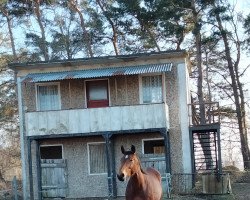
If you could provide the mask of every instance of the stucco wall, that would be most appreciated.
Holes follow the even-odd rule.
[[[132,105],[139,104],[139,82],[138,75],[131,76],[121,76],[113,77],[109,78],[109,84],[110,102],[111,106],[126,105]],[[86,107],[85,80],[83,79],[77,79],[73,80],[67,80],[59,81],[60,85],[61,105],[61,109],[78,109]],[[36,94],[35,83],[23,83],[22,87],[23,87],[24,102],[28,112],[36,110],[36,96],[33,94]]]
[[[165,74],[166,84],[166,102],[169,108],[169,122],[170,126],[169,133],[170,140],[171,158],[171,167],[172,173],[174,173],[178,172],[178,173],[182,172],[182,153],[181,148],[182,150],[181,131],[180,127],[179,114],[178,93],[178,89],[177,70],[177,66],[173,67],[171,72]]]

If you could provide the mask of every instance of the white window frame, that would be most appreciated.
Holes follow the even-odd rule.
[[[62,159],[64,159],[64,151],[63,144],[43,144],[45,145],[40,145],[39,151],[40,153],[40,148],[43,147],[57,146],[61,146],[62,148]]]
[[[144,141],[152,141],[159,140],[163,140],[164,143],[164,138],[162,137],[158,137],[160,138],[152,138],[142,139],[142,154],[146,155],[145,154],[144,149]],[[165,146],[165,148],[166,148],[166,147]]]
[[[104,144],[105,146],[105,142],[89,142],[88,144],[87,142],[87,147],[88,161],[88,171],[89,175],[107,175],[107,172],[99,173],[91,173],[90,168],[90,155],[89,146],[92,145]],[[106,154],[104,151],[104,156],[106,156]]]
[[[35,84],[36,96],[36,110],[39,111],[43,111],[43,110],[40,109],[40,102],[38,96],[38,86],[44,86],[57,85],[58,87],[58,93],[59,103],[58,101],[59,105],[59,110],[61,110],[61,99],[60,86],[60,82],[51,82],[47,83],[37,83]],[[50,110],[45,110],[45,111],[49,111]]]
[[[139,75],[139,100],[140,104],[148,104],[148,103],[143,103],[143,94],[142,81],[142,77],[149,76],[156,76],[161,75],[162,77],[162,102],[158,102],[161,103],[167,102],[166,101],[166,92],[165,94],[166,89],[165,78],[165,73],[155,73],[153,74],[143,74]],[[149,103],[149,105],[150,104],[152,103]]]
[[[107,78],[103,79],[90,79],[84,80],[84,88],[85,92],[84,90],[85,94],[85,103],[84,108],[87,108],[87,87],[86,89],[87,85],[86,82],[94,81],[98,81],[107,80],[108,82],[108,92],[109,106],[111,105],[111,101],[110,88],[110,80]]]

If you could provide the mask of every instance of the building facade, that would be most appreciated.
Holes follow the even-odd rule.
[[[165,188],[164,181],[165,174],[178,173],[191,173],[192,169],[188,114],[188,104],[190,103],[188,57],[185,51],[168,51],[164,52],[108,57],[91,58],[60,61],[25,63],[16,63],[10,64],[10,68],[16,72],[18,93],[22,155],[23,192],[25,199],[61,198],[72,199],[91,197],[109,197],[124,196],[126,184],[118,181],[115,175],[119,167],[121,154],[120,150],[121,144],[126,148],[135,145],[143,166],[153,166],[161,172],[163,179],[163,188]]]

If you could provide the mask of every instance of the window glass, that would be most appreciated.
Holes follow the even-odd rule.
[[[58,85],[39,85],[37,86],[38,96],[38,106],[39,110],[43,111],[44,110],[56,110],[60,109],[59,96]]]
[[[144,149],[144,154],[161,154],[165,153],[165,149],[164,140],[162,139],[158,140],[145,140],[143,141]]]
[[[90,174],[96,174],[107,173],[107,160],[105,152],[105,143],[95,143],[91,144],[88,144],[89,148],[89,160]]]
[[[158,76],[143,76],[142,79],[142,93],[143,103],[158,103],[162,102],[162,76],[160,75],[156,75]]]
[[[106,100],[107,98],[107,89],[106,85],[90,85],[89,88],[89,99],[92,100]]]
[[[62,146],[60,145],[56,146],[41,146],[40,149],[40,155],[41,159],[62,159]]]

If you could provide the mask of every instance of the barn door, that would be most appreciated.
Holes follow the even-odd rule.
[[[166,162],[165,151],[166,145],[165,147],[164,139],[162,138],[155,139],[157,138],[153,139],[147,139],[143,140],[143,151],[144,153],[141,157],[141,161],[143,168],[152,167],[159,171],[161,175],[162,179],[162,184],[163,192],[165,193],[167,192],[166,189],[167,182],[166,177],[166,166],[170,164]]]
[[[62,197],[66,197],[67,187],[67,167],[66,160],[64,159],[41,159],[41,175],[42,195],[43,197],[56,198]]]

